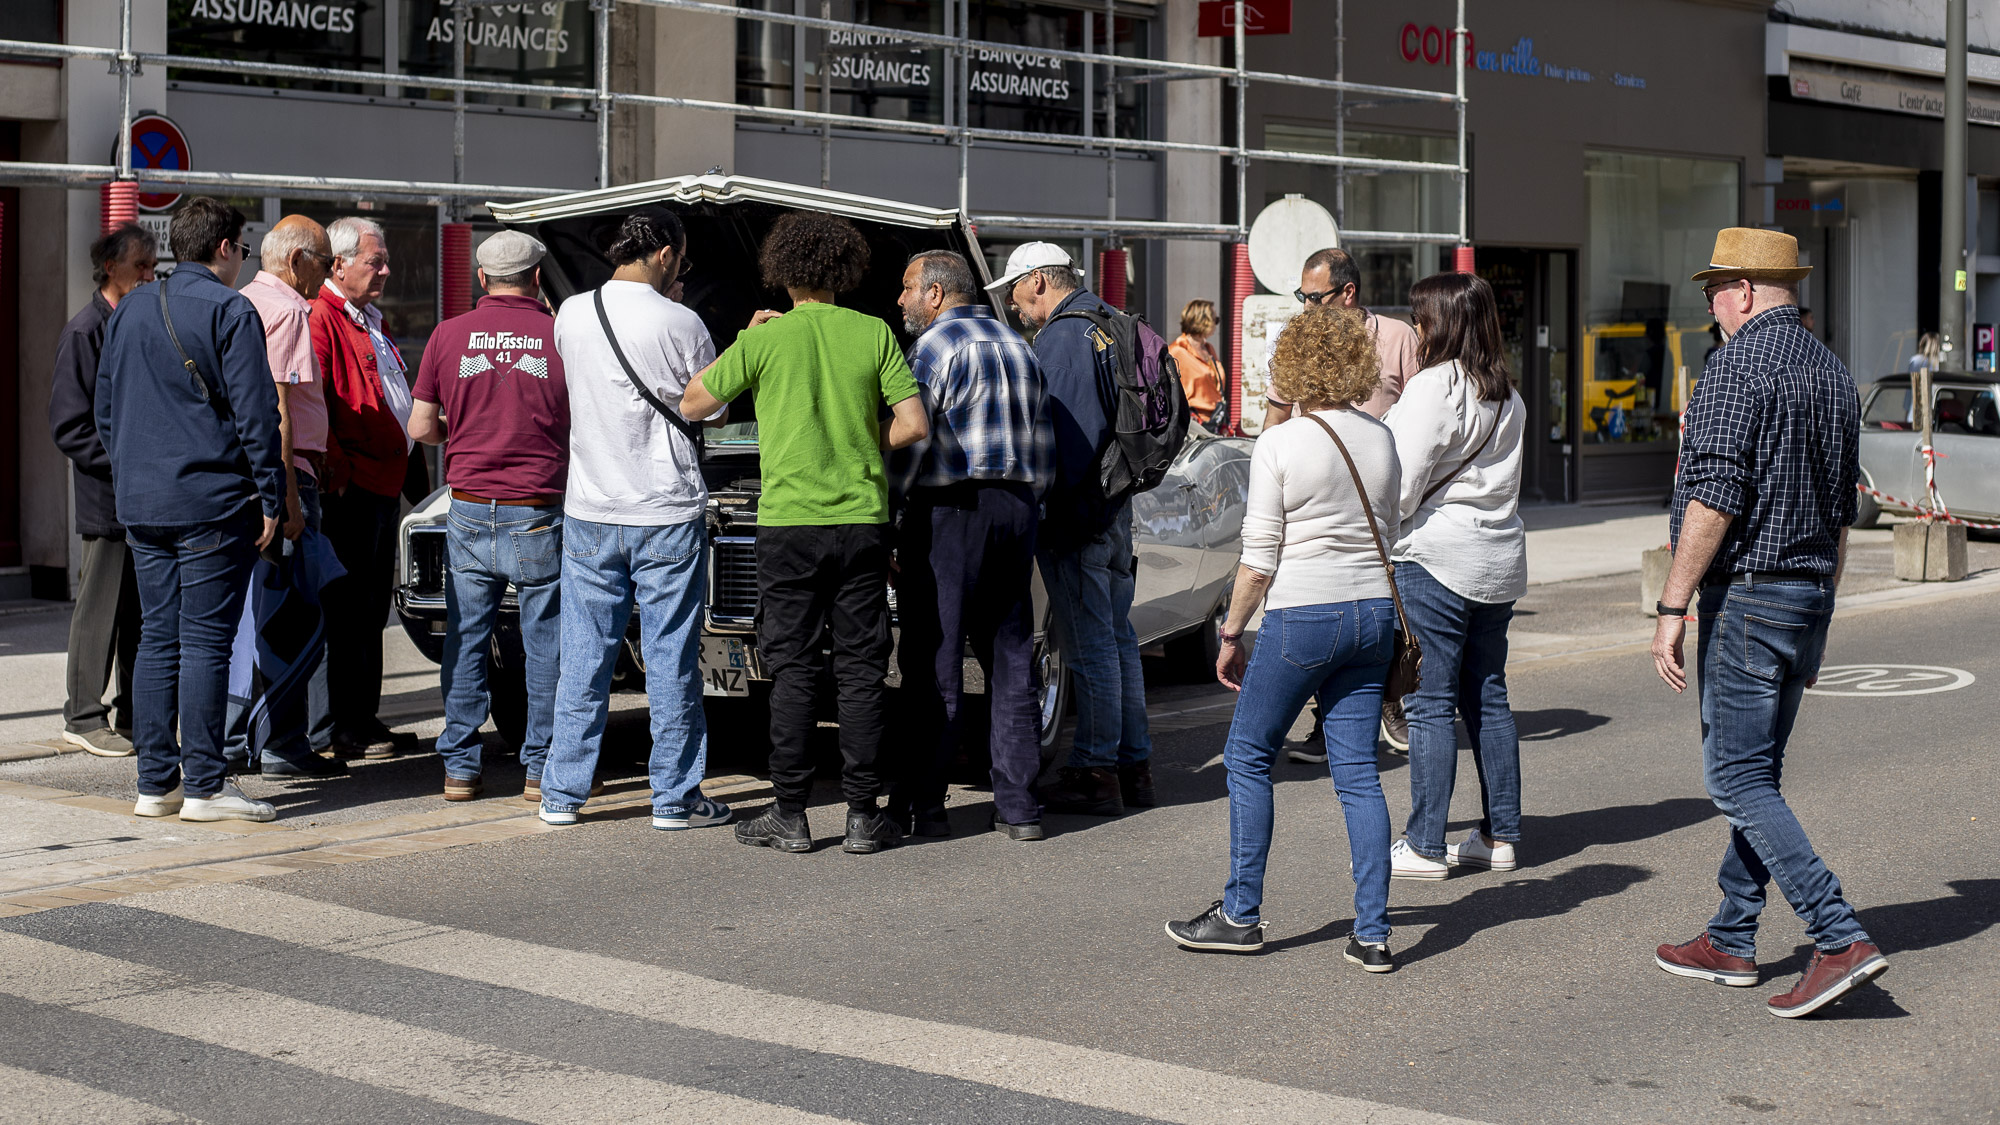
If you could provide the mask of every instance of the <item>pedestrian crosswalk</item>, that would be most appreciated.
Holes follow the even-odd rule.
[[[338,1099],[343,1110],[300,1120],[653,1121],[790,1123],[1004,1121],[1433,1125],[1456,1119],[1062,1043],[803,999],[632,961],[377,914],[237,883],[187,889],[0,920],[0,1105],[29,1108],[26,1121],[290,1121],[292,1112],[253,1114],[244,1099],[219,1093],[247,1074],[275,1097]],[[182,1085],[151,1098],[134,1071],[62,1054],[49,1043],[82,1037],[104,1051],[151,1058],[179,1053]]]

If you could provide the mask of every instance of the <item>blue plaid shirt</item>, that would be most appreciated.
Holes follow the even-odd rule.
[[[914,487],[946,487],[969,480],[1017,481],[1031,486],[1039,497],[1054,478],[1054,437],[1045,382],[1034,350],[984,303],[975,303],[944,310],[917,340],[907,361],[923,392],[931,423],[930,437],[911,449],[909,484]]]
[[[1711,355],[1686,414],[1686,431],[1674,495],[1671,533],[1676,544],[1689,500],[1734,517],[1704,582],[1725,580],[1735,573],[1785,571],[1832,575],[1836,568],[1840,530],[1853,522],[1857,513],[1859,409],[1857,389],[1845,365],[1801,325],[1797,307],[1772,308],[1751,318],[1729,341]]]

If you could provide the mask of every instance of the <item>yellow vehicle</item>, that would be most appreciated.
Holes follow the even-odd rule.
[[[1582,350],[1582,441],[1596,443],[1642,442],[1671,439],[1678,430],[1679,414],[1699,377],[1712,340],[1706,326],[1690,328],[1657,321],[1600,325],[1585,329]],[[1682,387],[1677,373],[1683,365],[1689,369],[1686,385]]]

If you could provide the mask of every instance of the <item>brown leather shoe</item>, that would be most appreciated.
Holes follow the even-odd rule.
[[[1754,961],[1732,955],[1716,947],[1705,931],[1695,939],[1678,945],[1660,945],[1656,953],[1656,964],[1666,972],[1735,987],[1749,987],[1759,982],[1759,971]]]
[[[527,778],[524,783],[524,788],[521,799],[526,803],[539,806],[541,802],[541,780],[537,778]],[[601,796],[605,788],[602,781],[594,780],[588,796],[592,797]]]
[[[1099,816],[1119,816],[1124,810],[1119,776],[1110,769],[1065,767],[1060,770],[1057,783],[1041,795],[1046,811]]]
[[[1773,997],[1767,1002],[1767,1009],[1772,1015],[1784,1018],[1796,1018],[1813,1012],[1886,971],[1887,963],[1879,948],[1870,942],[1857,941],[1835,954],[1827,954],[1816,949],[1801,980],[1787,993]]]
[[[1150,808],[1156,806],[1156,801],[1153,778],[1149,761],[1118,766],[1118,775],[1123,805],[1136,808]]]
[[[445,800],[461,802],[475,800],[483,789],[479,778],[461,779],[446,777],[444,784],[443,796]]]

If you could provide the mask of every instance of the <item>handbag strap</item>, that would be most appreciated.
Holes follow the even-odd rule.
[[[1454,468],[1451,472],[1431,485],[1419,499],[1419,508],[1441,489],[1453,480],[1482,455],[1492,442],[1504,418],[1506,410],[1513,400],[1511,390],[1508,399],[1504,401],[1496,415],[1496,421],[1486,437],[1471,455]]]
[[[699,453],[705,446],[701,425],[689,421],[667,406],[648,388],[622,350],[605,307],[602,287],[594,292],[594,303],[602,328],[614,354],[631,384],[649,405],[694,444]]]
[[[197,364],[187,353],[179,340],[170,314],[166,289],[169,279],[162,279],[157,285],[161,315],[170,340],[181,358],[182,364],[189,376],[201,401],[209,404],[212,400],[212,392],[208,381],[201,373]]]
[[[1396,581],[1394,567],[1389,558],[1369,496],[1354,461],[1345,444],[1330,424],[1309,410],[1304,416],[1318,425],[1332,440],[1346,464],[1361,502],[1379,558],[1386,573],[1401,630],[1407,638],[1415,636],[1408,623]]]

